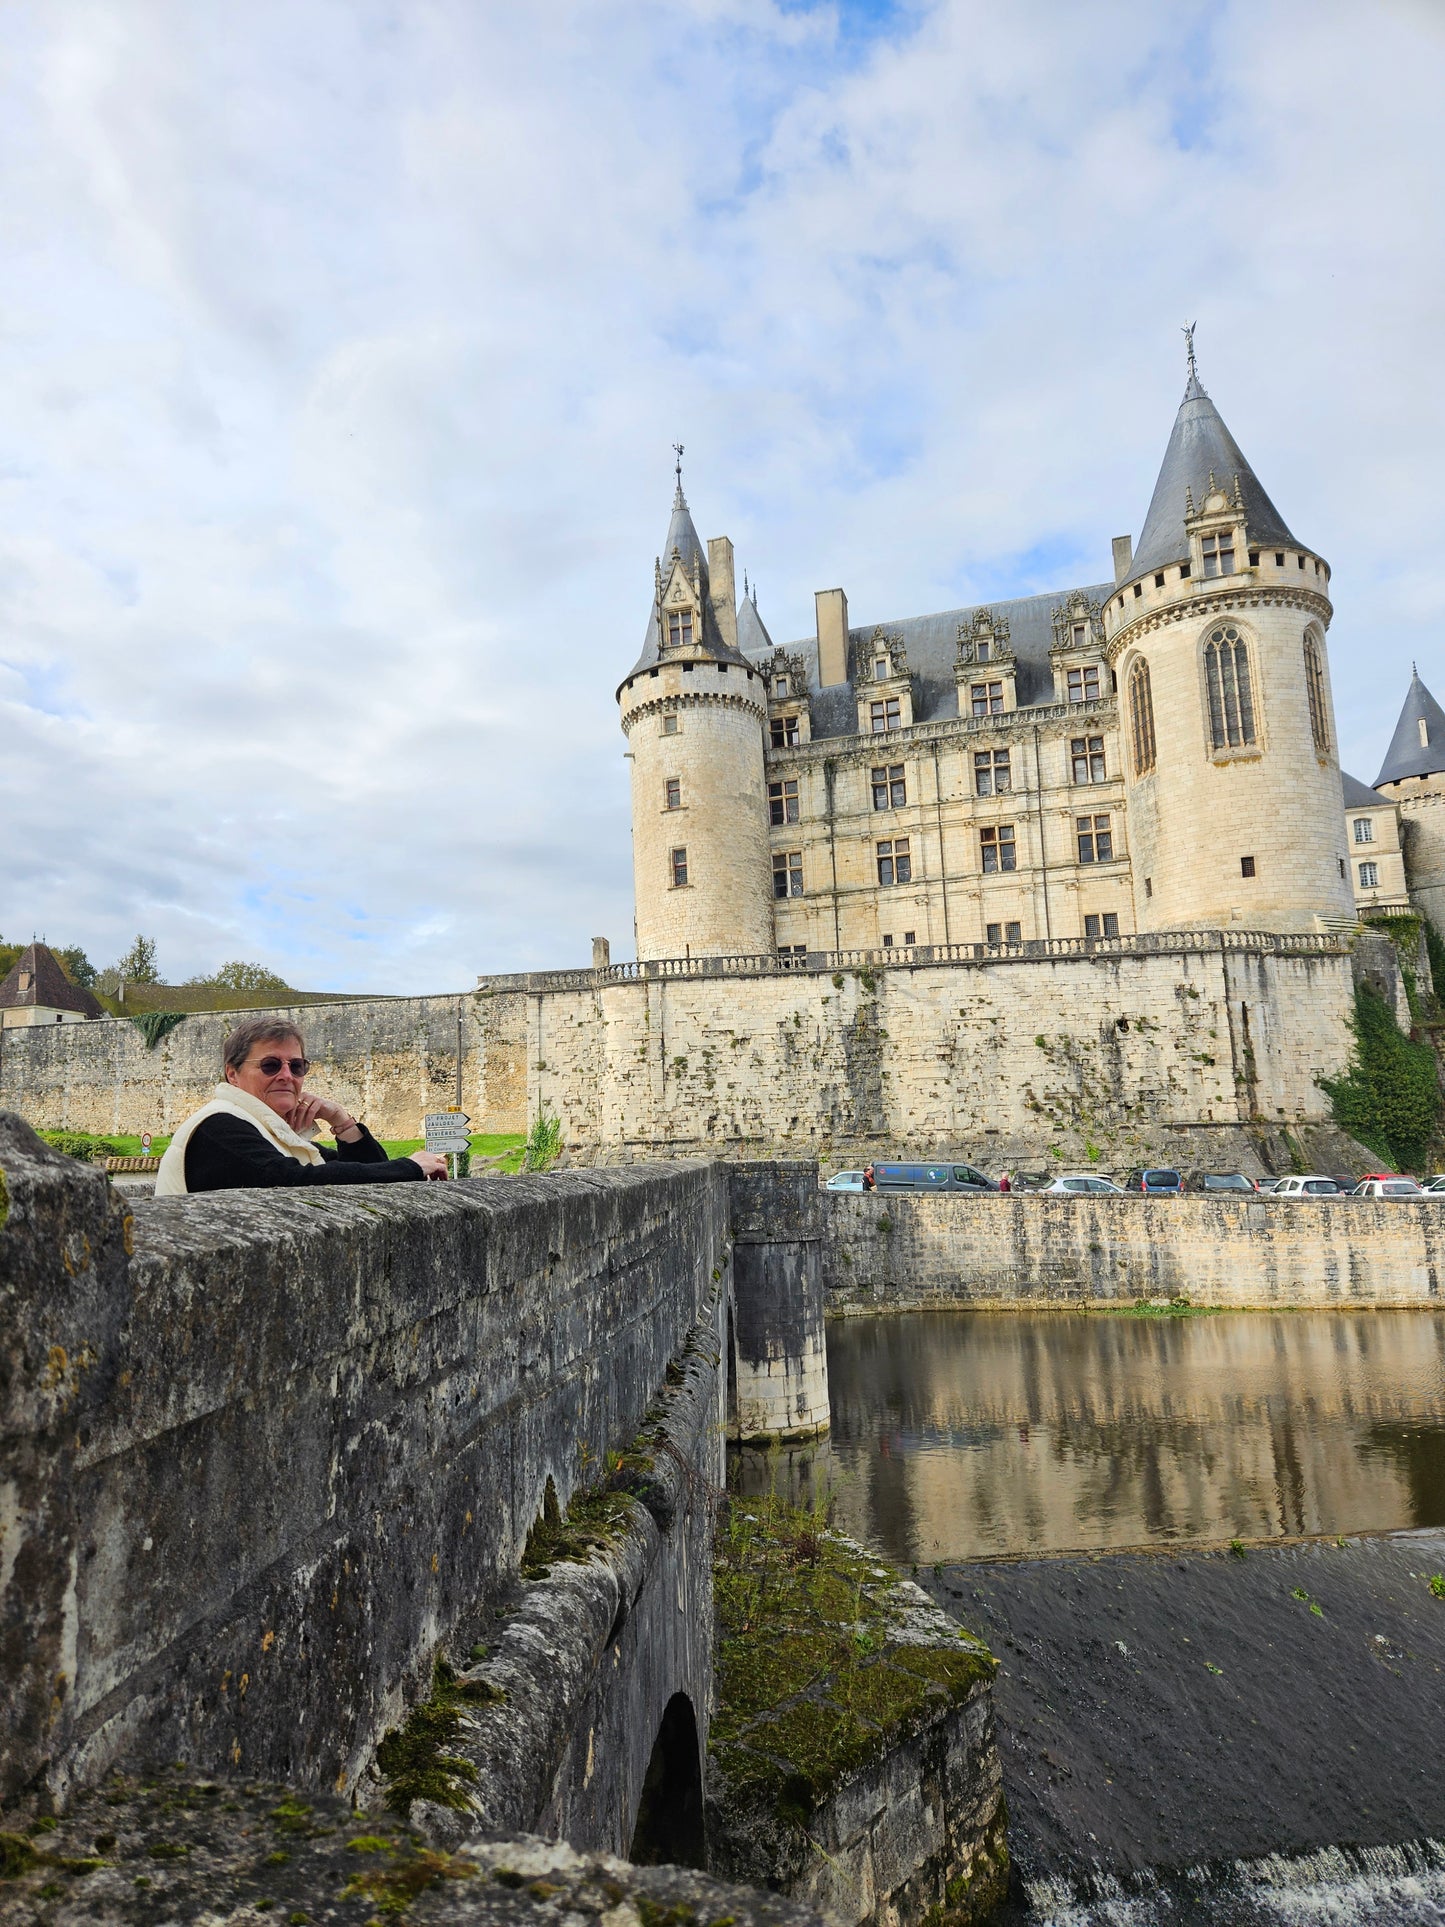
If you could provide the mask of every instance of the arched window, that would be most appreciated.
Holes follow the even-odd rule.
[[[1205,673],[1212,747],[1216,750],[1252,745],[1256,742],[1255,723],[1247,644],[1233,625],[1222,625],[1211,632],[1205,647]]]
[[[1141,658],[1134,663],[1129,675],[1128,692],[1133,766],[1136,777],[1154,769],[1156,761],[1156,745],[1150,673],[1147,662]]]
[[[1312,633],[1306,632],[1303,643],[1304,665],[1312,735],[1315,747],[1322,754],[1328,753],[1330,746],[1322,665],[1317,640]]]

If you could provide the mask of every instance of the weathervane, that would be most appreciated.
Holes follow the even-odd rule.
[[[684,451],[684,444],[672,444],[676,456],[675,471],[678,487],[680,487],[682,459]]]
[[[1183,327],[1182,331],[1185,335],[1187,354],[1187,372],[1190,380],[1197,380],[1197,372],[1194,341],[1194,333],[1198,322],[1192,322]]]

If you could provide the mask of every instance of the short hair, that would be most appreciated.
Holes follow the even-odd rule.
[[[303,1057],[305,1053],[304,1037],[295,1023],[274,1018],[256,1017],[239,1024],[225,1041],[223,1062],[225,1067],[238,1069],[242,1067],[255,1044],[268,1041],[281,1042],[293,1037],[301,1044]]]

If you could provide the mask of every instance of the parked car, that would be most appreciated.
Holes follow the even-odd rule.
[[[1392,1174],[1387,1176],[1375,1176],[1366,1179],[1356,1186],[1352,1195],[1375,1198],[1415,1197],[1423,1195],[1421,1186],[1413,1178],[1398,1174]]]
[[[862,1169],[839,1171],[828,1179],[824,1188],[834,1191],[860,1192],[864,1190],[864,1174]]]
[[[1340,1191],[1347,1194],[1352,1192],[1359,1180],[1348,1174],[1337,1173],[1331,1174]]]
[[[1340,1195],[1340,1188],[1332,1177],[1323,1174],[1287,1175],[1276,1182],[1273,1192],[1274,1196],[1291,1198],[1333,1196]]]
[[[1063,1173],[1043,1189],[1045,1195],[1082,1195],[1093,1194],[1124,1195],[1123,1190],[1108,1179],[1092,1173]]]
[[[1012,1189],[1016,1192],[1039,1192],[1048,1189],[1052,1181],[1051,1174],[1045,1171],[1012,1172],[1011,1179]]]
[[[1228,1173],[1192,1171],[1185,1175],[1182,1189],[1189,1193],[1212,1193],[1223,1192],[1253,1195],[1259,1188],[1255,1181],[1244,1174],[1236,1172]]]
[[[1181,1173],[1176,1169],[1165,1167],[1135,1167],[1126,1177],[1123,1188],[1127,1191],[1154,1194],[1178,1195],[1183,1188]]]
[[[877,1163],[873,1166],[876,1189],[881,1192],[906,1190],[937,1191],[998,1192],[998,1183],[976,1168],[965,1164],[944,1163],[928,1164],[891,1164]]]
[[[1436,1195],[1445,1194],[1445,1174],[1440,1174],[1431,1177],[1424,1185],[1423,1189],[1427,1194]]]

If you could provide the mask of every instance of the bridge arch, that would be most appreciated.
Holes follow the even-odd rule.
[[[690,1696],[678,1691],[667,1701],[650,1756],[627,1857],[642,1865],[669,1864],[700,1868],[705,1865],[701,1749],[696,1715]]]

